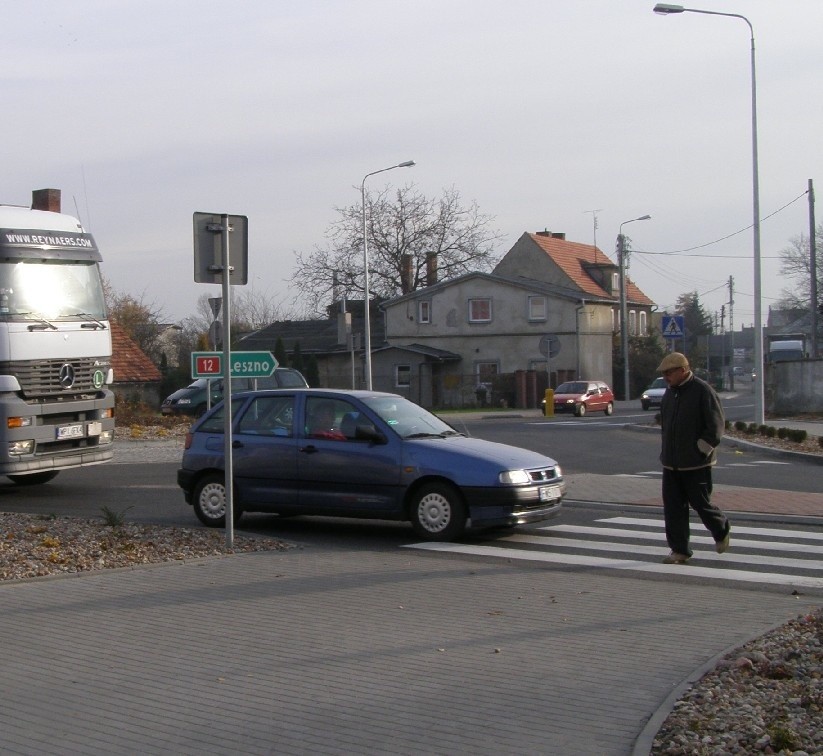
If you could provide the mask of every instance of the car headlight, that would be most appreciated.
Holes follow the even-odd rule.
[[[525,470],[511,470],[500,473],[499,478],[500,483],[504,485],[523,485],[528,484],[532,481],[529,475]]]
[[[643,393],[641,398],[645,400],[647,400],[649,398],[648,394],[644,393]]]
[[[574,404],[575,402],[575,400],[573,399],[567,399],[566,402],[566,404]]]

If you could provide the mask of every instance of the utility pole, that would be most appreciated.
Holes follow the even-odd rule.
[[[721,305],[720,318],[720,324],[719,333],[721,337],[721,376],[722,378],[721,383],[724,387],[726,383],[724,376],[726,369],[726,361],[725,357],[726,353],[725,316],[725,304]],[[730,363],[731,366],[729,371],[732,377],[733,375],[733,354]],[[730,386],[733,378],[730,376]]]
[[[818,345],[818,309],[819,308],[817,278],[816,251],[816,238],[814,204],[814,196],[813,181],[809,178],[808,184],[809,219],[810,227],[810,258],[811,324],[811,356],[816,359],[819,355]]]
[[[734,303],[733,294],[733,277],[729,276],[728,286],[729,288],[729,325],[730,339],[731,365],[730,390],[734,392],[734,337],[733,314]]]

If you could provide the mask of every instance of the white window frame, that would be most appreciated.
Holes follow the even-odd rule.
[[[399,388],[409,388],[411,385],[411,364],[397,364],[395,367],[395,386]],[[401,374],[404,372],[407,377],[406,382],[401,382]]]
[[[637,327],[637,312],[634,310],[630,310],[628,314],[628,331],[630,336],[638,336]]]
[[[468,300],[468,323],[487,323],[492,322],[493,314],[492,301],[492,297],[473,297]],[[479,306],[483,303],[487,303],[488,309],[488,317],[474,317],[474,306],[477,305]]]
[[[648,333],[647,316],[647,312],[642,309],[639,313],[639,336],[646,336]]]
[[[547,297],[544,295],[530,295],[528,298],[528,320],[531,322],[545,322],[547,319]]]
[[[431,324],[431,300],[422,300],[418,302],[418,322],[422,324]]]

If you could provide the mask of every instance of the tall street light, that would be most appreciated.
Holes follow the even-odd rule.
[[[759,205],[759,183],[757,131],[755,43],[752,24],[744,15],[695,9],[663,3],[658,3],[653,9],[656,14],[667,15],[688,12],[742,19],[750,29],[751,85],[752,157],[753,185],[753,225],[754,289],[754,411],[755,415],[754,419],[757,424],[764,424],[764,365],[762,323],[761,290],[760,210]]]
[[[397,168],[411,167],[415,165],[415,161],[409,160],[389,167],[368,173],[364,177],[361,183],[361,198],[364,256],[364,300],[365,320],[364,324],[365,332],[364,337],[366,384],[368,390],[372,390],[372,372],[371,349],[370,318],[369,258],[365,195],[365,187],[366,179],[374,175]]]
[[[623,226],[631,222],[648,220],[652,217],[649,214],[623,222],[619,225],[618,244],[618,253],[620,296],[620,323],[624,384],[624,400],[630,401],[629,372],[629,354],[627,308],[627,290],[625,238],[622,232]]]

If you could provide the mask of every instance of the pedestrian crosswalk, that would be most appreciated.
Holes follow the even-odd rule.
[[[500,537],[489,543],[416,543],[406,547],[436,552],[504,558],[510,560],[661,574],[674,574],[697,578],[778,585],[794,588],[823,589],[823,534],[810,528],[802,529],[733,526],[731,548],[726,554],[717,555],[711,535],[701,535],[699,522],[694,524],[691,540],[694,555],[687,565],[663,565],[660,560],[668,552],[662,518],[609,517],[595,520],[593,525],[557,524]]]

